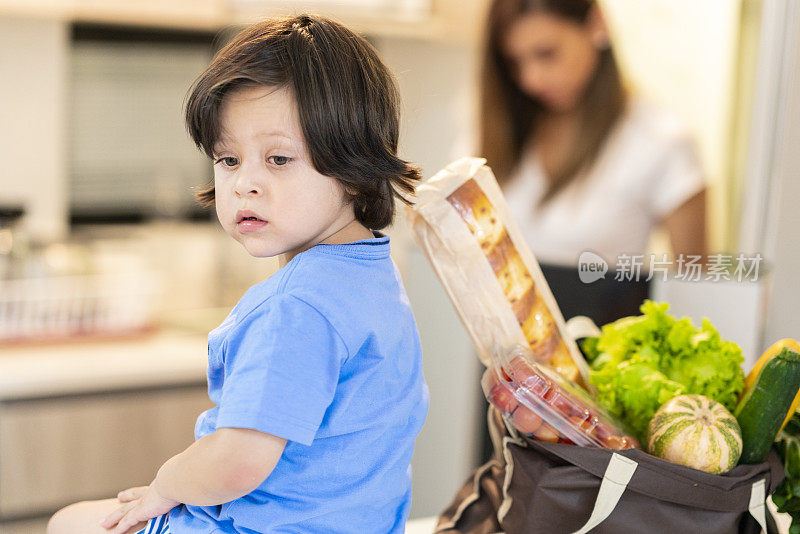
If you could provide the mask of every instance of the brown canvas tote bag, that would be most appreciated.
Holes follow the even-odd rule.
[[[778,533],[766,506],[766,500],[784,477],[783,467],[774,450],[763,464],[741,465],[722,475],[713,475],[661,460],[638,450],[612,451],[605,449],[527,441],[512,428],[507,428],[497,410],[490,406],[488,417],[494,452],[492,459],[475,471],[440,517],[435,532],[482,534],[507,533],[584,534],[652,533],[755,534],[763,531]]]

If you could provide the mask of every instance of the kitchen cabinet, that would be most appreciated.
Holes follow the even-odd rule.
[[[140,339],[32,347],[0,348],[0,532],[10,530],[17,520],[37,517],[46,518],[59,508],[76,501],[112,497],[121,489],[149,483],[162,463],[192,443],[194,422],[199,414],[212,406],[207,394],[205,375],[207,344],[205,336],[157,334]]]
[[[113,497],[119,490],[149,483],[162,463],[192,443],[194,420],[202,409],[210,407],[205,387],[199,385],[147,391],[135,391],[0,403],[0,517],[9,518],[42,513],[49,514],[66,504],[82,500]]]

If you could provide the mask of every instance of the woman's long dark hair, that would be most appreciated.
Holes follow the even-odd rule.
[[[494,172],[501,185],[507,182],[520,160],[526,146],[535,130],[537,117],[544,109],[541,103],[525,94],[517,85],[510,65],[502,50],[502,40],[511,25],[523,15],[540,12],[556,16],[581,25],[586,23],[595,2],[591,0],[493,0],[488,12],[488,29],[484,46],[480,84],[480,152]],[[548,177],[548,185],[541,202],[548,201],[575,179],[581,171],[594,162],[606,138],[625,109],[627,99],[613,51],[609,47],[601,51],[597,68],[587,87],[581,104],[580,133],[565,162]]]

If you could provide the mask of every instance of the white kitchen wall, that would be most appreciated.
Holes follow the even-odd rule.
[[[481,393],[479,383],[481,366],[458,316],[424,255],[411,241],[404,220],[399,219],[392,230],[393,247],[418,324],[422,345],[424,374],[430,390],[430,407],[425,426],[417,440],[412,466],[413,478],[411,518],[436,515],[443,510],[478,462],[481,435],[479,429]],[[462,119],[469,111],[466,100],[453,98],[472,82],[474,71],[474,56],[468,45],[400,39],[380,39],[376,43],[382,57],[397,78],[402,99],[401,156],[420,165],[426,179],[450,162],[465,123]]]
[[[29,211],[22,223],[32,239],[43,240],[64,237],[67,231],[65,146],[64,133],[66,100],[64,90],[66,81],[68,30],[66,22],[50,19],[11,17],[0,17],[0,145],[4,154],[0,166],[0,203],[19,202]]]
[[[735,113],[734,104],[737,93],[736,81],[741,0],[600,0],[613,36],[616,54],[622,69],[631,85],[680,117],[696,139],[709,186],[709,236],[712,251],[731,250],[729,233],[731,153]]]

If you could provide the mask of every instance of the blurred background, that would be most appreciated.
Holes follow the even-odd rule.
[[[419,163],[427,177],[466,152],[464,139],[472,139],[485,0],[137,0],[0,0],[0,342],[0,533],[39,533],[51,512],[73,501],[113,496],[119,489],[148,483],[161,463],[190,444],[195,417],[209,405],[205,389],[206,338],[248,287],[270,275],[278,267],[273,260],[254,259],[220,230],[212,212],[196,207],[190,193],[212,176],[210,162],[190,143],[182,124],[182,104],[190,83],[240,26],[271,15],[311,11],[332,16],[367,36],[397,77],[403,102],[401,156]],[[800,293],[793,275],[800,270],[800,213],[794,200],[800,195],[800,3],[787,0],[603,0],[603,7],[626,83],[682,118],[696,140],[709,188],[707,219],[711,252],[761,254],[764,258],[758,282],[659,284],[653,295],[670,301],[675,314],[709,318],[753,359],[774,339],[800,336]],[[400,217],[389,233],[419,326],[432,407],[415,449],[412,518],[436,515],[481,459],[484,404],[478,381],[480,366],[461,322]],[[667,246],[657,230],[650,240],[655,253]]]

